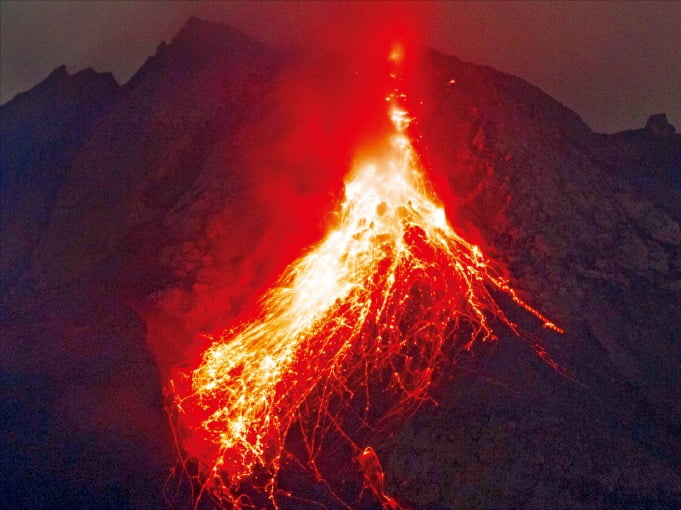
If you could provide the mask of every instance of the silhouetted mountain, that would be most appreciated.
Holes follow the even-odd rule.
[[[0,229],[13,235],[4,236],[1,263],[3,278],[2,293],[6,293],[7,285],[15,284],[29,263],[27,256],[49,227],[51,209],[83,142],[84,134],[90,130],[93,124],[117,100],[119,88],[111,74],[98,74],[89,68],[70,77],[62,65],[53,71],[46,79],[29,91],[18,95],[3,107],[1,121],[2,140],[0,194],[3,203],[0,219]]]
[[[331,60],[286,58],[228,27],[191,18],[169,45],[164,42],[127,84],[119,87],[111,75],[85,70],[69,77],[64,67],[0,108],[1,347],[0,368],[1,492],[9,507],[163,507],[163,487],[176,455],[163,409],[162,380],[169,366],[182,361],[192,337],[242,310],[283,267],[320,233],[341,187],[340,176],[319,165],[338,156],[324,145],[336,135],[345,107],[343,91],[322,78],[328,65],[340,84],[353,83],[355,73]],[[643,129],[609,135],[596,134],[574,113],[522,79],[430,51],[418,63],[422,104],[415,103],[417,148],[456,229],[483,245],[485,254],[506,266],[522,296],[564,327],[566,335],[551,334],[509,306],[508,311],[570,374],[566,377],[538,358],[531,345],[506,331],[496,346],[482,345],[451,368],[434,391],[440,406],[428,406],[377,446],[392,495],[416,508],[672,507],[681,505],[681,327],[679,315],[681,287],[681,136],[658,114]],[[339,105],[321,106],[317,98],[328,92]],[[310,68],[316,78],[309,83],[299,77]]]
[[[677,220],[681,220],[681,134],[676,133],[675,127],[668,122],[665,113],[650,116],[644,128],[608,135],[595,135],[593,149],[596,160],[607,171],[625,178],[650,200],[662,207]]]

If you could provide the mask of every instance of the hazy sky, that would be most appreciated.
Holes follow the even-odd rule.
[[[285,46],[312,44],[326,36],[331,28],[350,37],[356,31],[382,25],[385,13],[397,8],[407,11],[412,22],[420,27],[427,45],[466,60],[491,66],[526,79],[577,112],[595,131],[610,132],[643,126],[649,114],[665,112],[681,132],[681,2],[442,2],[413,2],[406,5],[328,2],[257,2],[53,1],[0,1],[0,99],[3,103],[39,82],[57,66],[65,63],[71,73],[86,67],[112,72],[124,84],[154,50],[161,40],[169,41],[190,15],[230,24],[270,45]]]

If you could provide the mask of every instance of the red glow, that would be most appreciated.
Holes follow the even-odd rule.
[[[386,510],[400,507],[385,491],[384,474],[375,451],[360,440],[362,429],[379,428],[393,418],[409,416],[426,400],[447,343],[464,334],[466,349],[475,342],[496,339],[489,320],[493,316],[518,333],[491,296],[491,288],[502,292],[552,330],[562,331],[517,294],[477,247],[456,234],[427,182],[407,132],[411,118],[400,83],[404,50],[391,51],[387,98],[389,124],[379,141],[366,145],[346,178],[344,199],[335,222],[322,241],[289,266],[262,299],[254,315],[204,337],[211,342],[195,368],[176,371],[169,385],[177,433],[184,453],[199,463],[201,489],[228,506],[240,508],[250,505],[242,490],[245,481],[260,486],[275,508],[279,494],[277,483],[289,433],[294,424],[301,429],[308,468],[319,478],[323,477],[316,460],[329,429],[344,439],[355,452],[366,488]]]

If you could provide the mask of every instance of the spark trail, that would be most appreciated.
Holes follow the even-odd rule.
[[[407,133],[411,119],[403,104],[404,96],[397,87],[386,98],[393,129],[374,159],[356,164],[345,180],[345,196],[339,211],[337,224],[324,239],[286,269],[276,285],[263,296],[256,319],[209,336],[212,342],[194,371],[176,373],[170,385],[180,443],[187,456],[196,460],[202,475],[202,489],[227,507],[246,508],[252,504],[241,492],[242,484],[264,475],[266,482],[260,486],[277,508],[277,478],[290,428],[300,424],[310,469],[321,480],[322,476],[314,461],[329,427],[352,446],[364,476],[365,486],[386,509],[400,507],[383,489],[383,471],[372,447],[358,444],[349,422],[375,427],[394,417],[409,415],[425,400],[448,341],[465,330],[465,346],[495,337],[489,318],[499,318],[518,334],[517,328],[504,314],[490,294],[491,289],[501,290],[550,329],[561,330],[534,308],[524,302],[483,256],[479,248],[460,237],[448,222],[445,211],[432,194]]]

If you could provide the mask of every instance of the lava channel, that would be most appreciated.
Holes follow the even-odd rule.
[[[496,288],[540,320],[546,328],[561,332],[560,328],[522,300],[490,264],[479,248],[457,235],[431,191],[407,132],[411,120],[404,105],[404,95],[397,87],[386,97],[392,129],[375,158],[356,164],[345,179],[345,195],[339,211],[337,224],[324,239],[286,269],[275,286],[263,296],[255,320],[207,336],[213,342],[203,354],[199,366],[191,371],[177,370],[169,383],[173,420],[183,454],[195,462],[201,475],[201,496],[207,494],[229,509],[256,506],[243,492],[243,486],[256,480],[273,507],[278,508],[277,476],[281,468],[287,437],[294,425],[300,425],[307,455],[307,466],[319,479],[323,477],[314,461],[329,427],[351,445],[364,477],[365,487],[386,510],[400,507],[384,490],[382,469],[373,448],[359,443],[345,423],[358,422],[371,428],[390,418],[407,416],[426,400],[446,342],[459,331],[465,331],[467,348],[475,342],[496,338],[489,319],[498,318],[518,334],[517,328],[504,314],[489,292]],[[371,399],[370,390],[378,382],[387,398]]]

